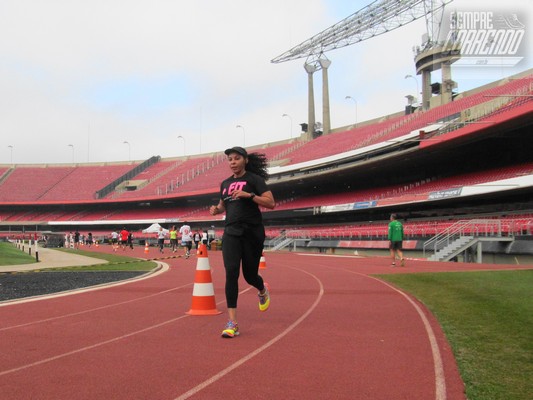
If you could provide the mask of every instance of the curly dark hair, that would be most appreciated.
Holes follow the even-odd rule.
[[[249,153],[248,156],[248,162],[245,166],[245,170],[253,173],[261,177],[266,180],[268,180],[269,176],[267,168],[268,166],[268,161],[265,154],[261,153]]]

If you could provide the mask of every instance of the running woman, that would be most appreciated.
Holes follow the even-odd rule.
[[[259,264],[263,249],[265,237],[265,231],[259,206],[271,209],[275,209],[275,200],[265,181],[268,177],[266,158],[264,154],[253,153],[249,154],[243,147],[233,147],[225,151],[232,175],[221,183],[220,190],[220,200],[217,206],[210,206],[210,214],[215,215],[226,212],[225,225],[222,243],[223,260],[226,273],[225,292],[229,319],[222,333],[222,337],[229,338],[239,335],[239,329],[237,320],[238,281],[242,262],[242,271],[246,282],[258,290],[259,304],[259,311],[265,311],[269,308],[270,302],[269,288],[258,273]]]

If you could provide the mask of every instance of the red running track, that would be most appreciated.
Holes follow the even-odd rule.
[[[368,274],[390,272],[399,273],[488,267],[475,265],[410,261],[406,268],[390,268],[388,258],[362,258],[280,253],[266,253],[267,268],[260,271],[271,286],[272,301],[270,309],[264,313],[258,312],[256,291],[242,282],[239,300],[239,320],[241,335],[233,339],[221,339],[220,333],[226,321],[224,294],[224,276],[220,252],[209,252],[209,258],[218,309],[224,312],[217,316],[189,316],[197,257],[163,260],[171,267],[149,278],[59,297],[50,297],[35,301],[0,303],[0,398],[4,400],[16,399],[211,399],[220,398],[255,399],[437,399],[464,399],[463,386],[448,344],[435,320],[419,302]],[[99,251],[109,251],[108,246],[100,246]],[[151,248],[150,257],[159,254]],[[141,249],[133,251],[141,256]]]

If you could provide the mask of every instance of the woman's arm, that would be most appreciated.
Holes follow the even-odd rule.
[[[271,191],[267,191],[260,195],[255,195],[249,194],[249,197],[253,199],[251,200],[256,203],[260,206],[270,209],[274,209],[275,207],[275,201],[273,197],[273,195]]]
[[[224,201],[223,203],[222,198],[216,206],[211,206],[209,211],[211,215],[216,215],[224,212],[225,210]]]
[[[275,201],[273,195],[271,191],[267,191],[261,194],[261,195],[240,190],[237,190],[232,193],[232,197],[236,199],[236,198],[245,199],[249,199],[254,202],[260,206],[271,209],[275,209]]]

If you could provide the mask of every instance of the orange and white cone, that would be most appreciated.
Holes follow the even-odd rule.
[[[209,261],[207,254],[207,246],[204,244],[200,244],[197,253],[198,257],[193,290],[191,309],[185,314],[194,315],[217,315],[222,313],[216,309],[216,305]]]
[[[98,240],[96,240],[95,243],[95,247],[98,248],[99,246]]]
[[[265,269],[267,268],[266,264],[266,260],[264,256],[264,252],[263,251],[261,258],[260,257],[259,269]]]
[[[149,253],[149,250],[148,241],[145,241],[145,246],[144,253],[147,254]]]

